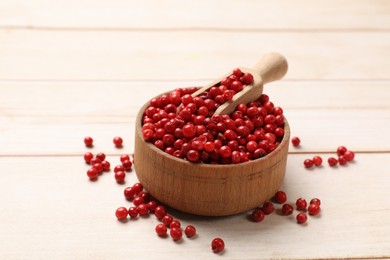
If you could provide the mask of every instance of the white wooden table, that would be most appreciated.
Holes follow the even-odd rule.
[[[188,1],[62,0],[56,1],[0,0],[0,206],[0,259],[80,259],[191,258],[216,259],[222,256],[211,253],[209,244],[214,237],[223,237],[227,248],[222,255],[227,259],[381,259],[390,258],[390,134],[390,2],[377,0],[271,1]],[[307,225],[296,225],[294,217],[268,216],[261,224],[247,221],[247,213],[221,218],[198,217],[171,211],[182,223],[196,225],[199,235],[193,240],[184,239],[178,244],[169,239],[159,239],[153,231],[157,221],[154,216],[125,223],[117,222],[113,213],[118,206],[131,206],[121,195],[125,186],[116,184],[112,173],[106,174],[96,182],[88,182],[82,156],[87,151],[82,142],[88,134],[95,139],[94,153],[105,152],[114,166],[120,154],[133,152],[134,118],[141,105],[157,94],[177,87],[201,85],[237,66],[252,66],[260,56],[270,51],[278,51],[286,56],[291,66],[285,80],[266,86],[265,91],[275,103],[283,107],[294,134],[302,139],[301,149],[290,148],[286,178],[282,187],[288,194],[291,202],[300,197],[322,199],[322,211],[319,217],[310,217]],[[356,161],[345,167],[331,168],[325,163],[321,169],[304,170],[303,160],[319,154],[326,160],[340,144],[356,151]],[[113,147],[112,138],[118,135],[124,137],[125,145],[121,151]],[[126,185],[136,183],[135,172],[127,176]]]

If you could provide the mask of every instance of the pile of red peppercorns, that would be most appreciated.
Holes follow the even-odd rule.
[[[118,220],[123,221],[129,217],[133,219],[146,216],[152,213],[163,223],[155,226],[155,231],[159,237],[166,237],[169,227],[170,231],[169,234],[174,241],[178,241],[182,239],[183,233],[181,226],[181,222],[168,214],[165,206],[161,205],[147,192],[143,188],[142,183],[136,183],[132,186],[124,188],[124,196],[128,201],[132,201],[133,205],[128,208],[124,207],[120,207],[115,211],[115,215]],[[86,152],[84,155],[84,161],[88,164],[93,166],[87,170],[87,175],[91,181],[96,180],[103,171],[110,171],[110,163],[106,159],[106,155],[103,153],[99,153],[95,156],[90,152]],[[134,160],[134,153],[132,156],[132,161],[129,155],[125,154],[120,156],[120,164],[114,167],[115,177],[118,184],[123,184],[126,175],[125,171],[131,171]],[[218,253],[224,250],[224,241],[220,238],[214,238],[211,243],[211,248],[214,253]],[[193,238],[196,234],[196,228],[192,225],[187,225],[184,230],[184,234],[189,238]],[[123,139],[120,137],[114,137],[113,142],[117,148],[121,148],[123,144]],[[90,137],[84,137],[84,144],[89,148],[93,147],[93,139]]]
[[[343,166],[347,164],[348,162],[353,161],[355,157],[355,153],[354,152],[349,150],[344,146],[339,146],[336,151],[337,155],[338,155],[338,159],[331,157],[328,158],[328,162],[329,166],[334,167],[338,165],[336,164],[339,164]],[[306,159],[304,160],[304,164],[305,168],[311,168],[313,165],[318,167],[322,165],[323,159],[319,156],[315,156],[311,159]],[[294,147],[298,147],[300,144],[300,139],[297,137],[292,137],[291,141]]]
[[[102,171],[109,171],[111,166],[110,162],[106,160],[106,155],[103,153],[99,153],[95,156],[90,152],[86,152],[84,155],[84,159],[86,163],[91,165],[92,167],[87,170],[87,175],[91,181],[97,180],[98,176],[104,172]],[[121,164],[116,166],[115,166],[114,170],[115,174],[114,176],[117,182],[121,184],[123,183],[126,176],[126,171],[128,172],[132,170],[132,166],[133,164],[131,160],[129,155],[123,154],[120,158]],[[120,137],[114,137],[113,142],[117,148],[121,148],[123,144],[123,139]],[[86,147],[91,148],[93,145],[93,139],[90,137],[85,137],[84,140]]]
[[[159,237],[166,237],[168,233],[168,229],[170,229],[169,234],[173,241],[178,241],[182,239],[183,233],[180,221],[173,218],[173,216],[168,214],[166,207],[160,204],[150,196],[148,192],[144,191],[141,183],[137,183],[124,189],[124,196],[128,201],[132,201],[134,206],[128,208],[124,207],[120,207],[116,210],[115,214],[118,220],[122,221],[128,218],[134,219],[140,216],[146,216],[153,212],[158,220],[163,223],[156,224],[155,231]],[[213,252],[216,253],[221,252],[224,248],[224,244],[223,240],[219,238],[213,239],[211,244]],[[193,238],[196,234],[196,228],[192,225],[187,225],[184,229],[184,234],[189,238]]]
[[[319,214],[320,210],[321,201],[317,198],[312,198],[308,207],[306,200],[302,198],[298,198],[296,201],[296,209],[304,212],[301,212],[296,215],[296,219],[297,223],[302,224],[307,221],[306,209],[310,215],[314,216]],[[264,220],[265,216],[270,214],[274,212],[275,208],[273,202],[267,201],[259,208],[253,210],[251,215],[251,219],[255,222],[260,222]],[[294,208],[292,204],[286,203],[287,199],[286,193],[282,191],[278,191],[273,198],[274,203],[282,204],[280,214],[283,216],[289,216],[294,212]]]
[[[195,97],[191,96],[198,88],[177,89],[168,94],[152,99],[145,111],[142,120],[142,132],[144,140],[153,144],[160,149],[173,156],[195,162],[218,164],[236,164],[263,157],[277,148],[284,136],[284,120],[282,108],[275,106],[264,93],[260,98],[248,104],[239,104],[231,115],[213,115],[219,106],[227,101],[231,100],[236,93],[244,89],[246,85],[253,83],[253,76],[248,73],[242,73],[239,69],[235,69],[232,74],[206,92]]]

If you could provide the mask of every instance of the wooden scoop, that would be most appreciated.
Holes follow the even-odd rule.
[[[237,105],[242,103],[245,104],[254,101],[260,97],[263,91],[263,85],[267,83],[281,79],[286,73],[288,69],[288,65],[286,60],[281,54],[275,53],[270,53],[263,56],[257,64],[252,68],[240,68],[243,73],[250,73],[253,75],[254,81],[251,85],[246,86],[243,90],[234,95],[232,100],[228,101],[223,104],[216,110],[214,114],[229,114],[235,111]],[[193,97],[200,95],[203,92],[208,91],[211,87],[215,86],[219,83],[224,79],[233,73],[229,73],[218,79],[214,81],[210,84],[200,89],[192,94]]]

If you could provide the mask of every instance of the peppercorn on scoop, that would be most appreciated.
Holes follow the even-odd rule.
[[[248,85],[239,92],[235,94],[231,100],[224,103],[218,107],[214,114],[229,114],[233,112],[238,104],[245,104],[255,100],[259,98],[263,91],[263,85],[267,83],[281,79],[287,72],[288,68],[288,64],[284,56],[278,53],[270,53],[263,56],[257,64],[252,68],[239,68],[244,73],[250,73],[253,77],[253,83]],[[230,76],[232,73],[228,73],[220,78],[205,86],[200,89],[192,94],[193,97],[199,96],[204,92],[208,92],[211,88],[220,84],[222,80]]]

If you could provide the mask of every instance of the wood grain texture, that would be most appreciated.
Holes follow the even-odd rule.
[[[194,2],[176,0],[158,1],[145,1],[141,2],[122,0],[111,1],[99,0],[85,0],[81,1],[71,0],[63,0],[54,2],[49,0],[13,0],[13,1],[0,1],[0,26],[12,26],[33,28],[53,28],[121,30],[151,30],[167,29],[202,30],[263,30],[270,31],[303,30],[331,30],[335,31],[356,30],[388,30],[390,23],[389,13],[390,9],[389,3],[384,0],[321,0],[317,1],[303,0],[290,1],[278,0],[272,2],[245,0],[239,2],[232,0],[227,0],[222,2],[202,0]]]
[[[0,258],[5,259],[25,258],[34,259],[50,258],[67,259],[83,259],[87,258],[108,259],[128,259],[130,255],[136,257],[169,259],[173,254],[177,257],[217,259],[220,255],[214,255],[210,249],[210,242],[215,237],[222,237],[226,243],[226,250],[223,256],[228,259],[272,259],[359,258],[390,257],[390,220],[386,217],[389,213],[390,203],[387,198],[389,178],[386,167],[379,167],[373,170],[373,165],[380,165],[390,159],[390,154],[358,154],[355,162],[345,167],[331,168],[326,166],[309,171],[303,168],[302,160],[310,155],[289,155],[287,165],[287,173],[282,189],[286,191],[292,204],[299,196],[309,199],[316,197],[322,198],[322,213],[317,217],[310,217],[307,225],[297,225],[293,215],[285,218],[276,214],[268,216],[260,223],[249,222],[245,213],[230,217],[214,218],[201,218],[170,210],[169,212],[185,226],[189,224],[195,225],[198,231],[198,236],[192,240],[184,238],[181,244],[174,243],[170,238],[161,239],[153,231],[158,222],[154,216],[121,223],[115,219],[114,210],[120,206],[128,207],[132,204],[123,198],[123,189],[135,183],[136,179],[134,172],[127,175],[125,185],[116,184],[112,172],[106,173],[95,182],[89,182],[85,173],[88,167],[82,161],[81,156],[71,157],[0,157],[2,172],[0,179],[3,186],[0,190],[0,203],[3,209],[0,214],[0,239],[1,243]],[[108,156],[110,162],[119,161],[119,156]],[[153,250],[147,250],[143,245],[153,244]],[[86,150],[80,147],[80,152]]]
[[[285,33],[263,32],[259,33],[243,32],[194,32],[190,31],[174,32],[152,32],[138,31],[134,32],[58,31],[35,31],[23,30],[19,31],[2,29],[0,33],[0,80],[9,79],[34,80],[141,80],[197,80],[202,79],[211,80],[238,66],[251,67],[256,63],[258,57],[266,53],[276,51],[284,54],[291,68],[285,79],[389,79],[388,67],[390,67],[390,61],[387,57],[390,50],[390,33],[376,32],[362,32],[343,34],[333,32],[325,33]]]

